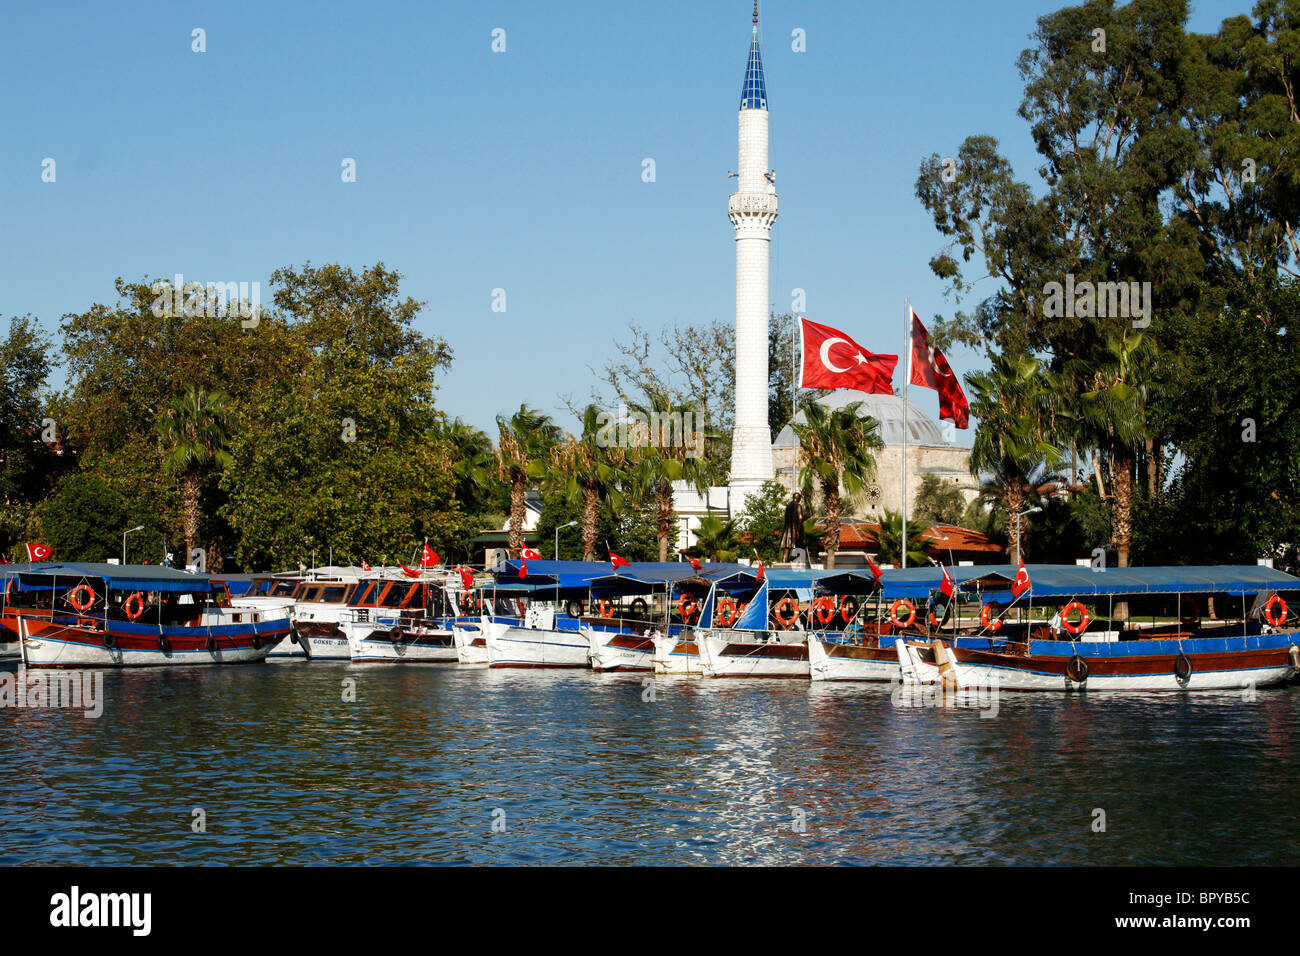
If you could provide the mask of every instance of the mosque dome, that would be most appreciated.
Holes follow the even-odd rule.
[[[860,414],[871,416],[879,422],[879,433],[886,446],[902,445],[904,434],[904,409],[906,405],[907,445],[912,446],[949,446],[939,425],[923,411],[898,395],[868,394],[852,390],[838,389],[818,400],[825,407],[835,410],[856,402],[861,402]],[[786,424],[773,443],[773,447],[794,447],[797,443],[792,427]],[[794,417],[794,422],[803,423],[807,418],[800,410]]]

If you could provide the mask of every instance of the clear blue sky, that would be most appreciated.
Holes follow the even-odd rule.
[[[184,273],[187,279],[261,281],[279,266],[338,261],[359,269],[380,260],[406,275],[405,291],[428,303],[420,327],[450,340],[455,366],[440,382],[439,405],[481,427],[527,400],[573,428],[559,396],[583,398],[630,320],[654,329],[675,322],[734,318],[734,241],[726,210],[736,162],[736,119],[750,32],[749,0],[329,3],[75,3],[10,5],[0,34],[0,223],[0,315],[35,313],[53,330],[62,314],[114,299],[113,279]],[[1036,163],[1026,125],[1015,115],[1022,89],[1013,64],[1038,16],[1065,5],[1057,0],[936,0],[923,4],[770,1],[759,5],[780,209],[772,259],[776,308],[786,311],[793,287],[806,289],[808,317],[841,328],[878,353],[901,351],[905,294],[924,318],[953,311],[926,263],[941,243],[912,191],[919,164],[931,152],[949,156],[970,133],[996,135],[1022,178],[1033,180]],[[1199,0],[1191,28],[1210,32],[1226,16],[1249,12],[1250,0]],[[950,356],[959,375],[979,365],[977,355]],[[357,183],[340,182],[343,158],[356,158]],[[41,183],[44,157],[57,160],[57,183]],[[917,389],[917,404],[937,416],[935,393]],[[507,290],[507,312],[490,311],[493,288]],[[506,30],[506,53],[491,52],[492,30]],[[190,51],[195,27],[206,30],[206,53]],[[657,182],[641,181],[645,157],[656,161]],[[790,49],[795,28],[806,31],[806,53]]]

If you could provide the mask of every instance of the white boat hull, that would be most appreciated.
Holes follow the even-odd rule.
[[[749,632],[733,632],[727,637],[717,637],[713,631],[697,633],[703,676],[716,678],[731,677],[757,677],[809,679],[810,671],[807,644],[803,642],[753,641]]]
[[[698,651],[698,647],[693,640],[686,640],[687,634],[672,637],[657,635],[653,638],[654,652],[652,659],[653,670],[656,674],[695,675],[702,675],[702,661]]]
[[[588,638],[592,670],[599,672],[632,671],[650,672],[655,670],[654,657],[656,653],[656,641],[651,637],[638,637],[634,635],[597,630],[588,626],[583,626],[582,631]]]
[[[590,666],[590,644],[583,632],[558,630],[547,628],[533,628],[490,622],[485,629],[489,663],[491,668],[586,668]]]
[[[478,667],[489,667],[489,659],[485,633],[486,618],[480,620],[458,621],[452,628],[454,646],[456,651],[458,663],[463,666]]]
[[[836,647],[812,635],[808,641],[809,675],[813,681],[845,681],[898,683],[901,679],[901,667],[895,652],[887,651],[888,656],[879,653],[868,656],[842,656],[834,652],[838,650],[843,653],[846,649]]]
[[[393,630],[376,630],[374,625],[369,623],[349,623],[342,626],[347,637],[351,660],[355,663],[421,663],[452,664],[458,661],[457,655],[450,631],[432,631],[425,634],[400,632],[402,637],[395,636]]]

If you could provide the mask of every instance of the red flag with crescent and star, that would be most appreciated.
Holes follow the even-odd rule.
[[[428,545],[426,540],[424,544],[420,564],[420,568],[429,568],[434,567],[439,563],[440,559],[434,550]]]
[[[969,420],[969,406],[959,381],[951,369],[943,353],[934,348],[927,331],[913,309],[912,314],[912,348],[910,384],[935,389],[940,395],[940,418],[951,422],[958,428],[967,429]]]
[[[26,546],[28,554],[29,562],[35,562],[48,560],[52,558],[52,549],[42,544],[36,543],[28,543]]]
[[[799,387],[804,388],[836,389],[841,388],[853,389],[872,394],[893,394],[892,377],[899,358],[895,355],[879,355],[869,352],[839,330],[799,317],[802,363]]]
[[[1022,557],[1012,586],[1012,591],[1014,598],[1018,598],[1027,590],[1031,589],[1031,582]]]
[[[541,556],[539,552],[524,545],[521,548],[521,560],[541,560]]]
[[[946,567],[940,565],[943,577],[940,588],[940,593],[952,600],[954,593],[954,582]]]
[[[458,572],[461,578],[463,588],[467,591],[472,589],[474,582],[474,576],[472,572],[465,568],[459,568]]]

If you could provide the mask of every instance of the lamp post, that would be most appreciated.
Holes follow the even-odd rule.
[[[1021,525],[1021,518],[1026,515],[1039,512],[1043,509],[1038,506],[1034,506],[1016,515],[1016,555],[1017,563],[1021,558],[1021,537],[1020,533]]]
[[[127,530],[123,533],[122,556],[122,564],[126,565],[126,537],[131,533],[144,530],[144,526],[137,526]]]
[[[555,556],[555,560],[559,561],[558,546],[558,541],[559,531],[563,528],[575,527],[579,522],[575,520],[563,525],[558,525],[555,529],[555,546],[554,550]]]

